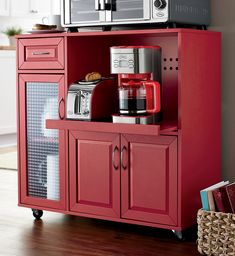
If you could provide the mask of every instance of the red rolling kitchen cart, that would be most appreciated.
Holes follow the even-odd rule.
[[[19,191],[19,206],[32,208],[35,217],[40,218],[43,210],[53,211],[81,216],[169,229],[174,230],[179,237],[181,231],[195,224],[197,210],[201,207],[199,190],[219,181],[221,177],[221,33],[188,29],[152,29],[147,30],[45,34],[21,35],[17,39],[18,51],[17,67],[18,81],[17,88],[18,110]],[[66,97],[69,85],[92,71],[98,71],[104,75],[110,75],[109,48],[115,45],[159,45],[162,49],[162,95],[163,121],[155,125],[143,125],[76,121],[66,120],[65,115]]]

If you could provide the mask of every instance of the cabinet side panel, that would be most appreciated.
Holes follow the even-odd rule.
[[[221,177],[221,38],[220,33],[214,33],[207,32],[199,34],[187,33],[182,33],[179,38],[179,54],[180,58],[179,73],[179,154],[180,185],[179,189],[180,195],[179,201],[181,212],[181,225],[183,228],[196,223],[196,211],[201,208],[200,195],[200,190],[214,183],[220,181]]]

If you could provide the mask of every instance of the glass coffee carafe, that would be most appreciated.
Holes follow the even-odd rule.
[[[137,79],[132,79],[130,80],[126,80],[121,82],[119,89],[119,111],[121,115],[135,116],[153,114],[159,112],[161,104],[160,101],[160,83],[153,81],[144,81]]]

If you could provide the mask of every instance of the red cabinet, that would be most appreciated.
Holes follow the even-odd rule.
[[[70,169],[70,210],[75,212],[99,215],[157,223],[172,225],[177,225],[177,138],[174,136],[154,136],[124,135],[112,133],[70,131],[69,135]]]
[[[121,175],[121,196],[122,202],[121,213],[123,218],[143,221],[155,223],[159,223],[171,225],[177,225],[177,176],[177,138],[174,136],[149,136],[127,135],[121,135],[121,142],[122,147],[121,152],[121,164],[122,168]]]
[[[60,209],[65,209],[66,202],[65,173],[65,160],[64,156],[65,132],[46,129],[45,124],[45,120],[51,117],[59,119],[58,110],[62,116],[64,111],[62,102],[65,96],[64,87],[64,75],[25,74],[20,74],[18,87],[19,101],[19,148],[20,164],[19,168],[20,188],[20,204],[29,204],[40,207],[48,207]]]
[[[18,87],[18,128],[19,170],[19,205],[42,210],[50,210],[77,215],[177,230],[183,230],[195,224],[197,210],[201,207],[200,198],[200,190],[219,181],[221,177],[221,66],[221,34],[216,32],[187,29],[149,29],[121,31],[22,35],[18,36],[18,58],[17,63]],[[87,73],[98,71],[104,76],[110,76],[110,60],[109,49],[115,45],[141,45],[146,46],[159,45],[162,50],[162,87],[161,98],[163,113],[163,122],[153,125],[120,124],[108,122],[92,122],[65,120],[65,98],[70,84],[83,79]]]
[[[76,212],[107,216],[116,217],[120,217],[120,180],[119,161],[117,156],[119,144],[119,135],[111,133],[99,133],[75,131],[71,131],[69,134],[70,170],[70,210]]]

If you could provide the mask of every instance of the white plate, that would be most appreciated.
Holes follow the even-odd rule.
[[[26,32],[28,33],[37,34],[52,33],[56,33],[65,32],[65,30],[60,30],[55,29],[51,30],[31,30]]]

